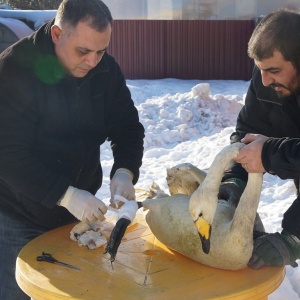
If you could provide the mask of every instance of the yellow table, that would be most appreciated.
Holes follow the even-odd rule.
[[[152,299],[158,300],[179,299],[222,299],[233,300],[264,299],[280,285],[285,275],[285,268],[275,268],[267,267],[260,270],[253,270],[249,268],[239,271],[226,271],[205,266],[168,249],[153,236],[143,217],[139,216],[138,223],[129,228],[121,244],[112,268],[108,254],[103,254],[104,247],[93,250],[81,247],[69,238],[69,233],[74,224],[55,229],[38,237],[27,244],[20,253],[17,260],[16,279],[23,291],[36,300],[47,299],[83,299],[87,300],[108,299]],[[51,254],[60,261],[65,262],[80,268],[80,271],[49,263],[36,261],[36,257],[44,251]]]

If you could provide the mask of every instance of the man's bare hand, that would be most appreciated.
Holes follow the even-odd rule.
[[[265,172],[265,170],[262,164],[261,156],[263,145],[268,138],[266,136],[258,134],[248,134],[240,141],[243,143],[247,144],[246,146],[241,149],[238,155],[235,160],[243,166],[248,173],[261,173]]]

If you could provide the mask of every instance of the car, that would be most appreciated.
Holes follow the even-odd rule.
[[[0,53],[8,47],[26,36],[30,35],[33,31],[30,27],[23,22],[19,20],[10,18],[4,18],[0,17]]]

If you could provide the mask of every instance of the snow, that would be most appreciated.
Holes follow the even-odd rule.
[[[166,183],[166,168],[185,162],[191,163],[202,169],[207,169],[218,152],[229,143],[229,136],[233,132],[237,115],[244,102],[244,98],[249,82],[243,81],[211,81],[164,79],[162,80],[127,80],[127,84],[132,94],[132,97],[139,112],[140,118],[146,130],[144,158],[139,181],[136,186],[147,189],[155,180],[163,190],[168,191]],[[284,181],[267,173],[264,178],[262,195],[258,211],[268,232],[275,232],[281,229],[281,222],[283,214],[295,198],[295,190],[291,180]],[[268,300],[280,300],[284,299],[295,300],[300,300],[300,267],[294,269],[287,265],[285,278],[280,287],[269,296]],[[33,22],[36,29],[55,16],[55,11],[36,11],[0,10],[0,17],[15,18],[24,18]],[[97,193],[98,197],[107,202],[110,196],[109,189],[109,174],[113,161],[112,155],[108,142],[101,146],[101,160],[104,173],[103,186]]]
[[[229,136],[234,130],[237,115],[244,103],[245,96],[249,83],[245,81],[211,81],[165,79],[161,80],[127,80],[127,84],[132,94],[132,97],[139,112],[140,119],[145,128],[145,148],[143,162],[140,172],[140,177],[136,187],[148,189],[154,180],[168,194],[168,188],[166,182],[166,169],[180,163],[189,162],[202,169],[208,169],[216,154],[225,146],[229,144]],[[269,174],[265,174],[261,199],[258,210],[267,231],[272,232],[280,231],[283,214],[295,198],[295,190],[292,180],[283,180]],[[287,265],[285,278],[280,287],[269,296],[268,300],[280,300],[284,299],[295,300],[300,300],[300,267],[294,269]],[[109,144],[105,143],[101,148],[101,158],[104,174],[103,186],[97,193],[98,197],[108,203],[109,195],[109,174],[113,161]]]

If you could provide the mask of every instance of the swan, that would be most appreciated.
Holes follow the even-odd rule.
[[[142,205],[146,211],[146,221],[152,232],[157,239],[169,248],[205,265],[227,270],[237,270],[245,268],[251,256],[253,248],[253,231],[256,219],[262,184],[262,174],[254,173],[249,173],[247,185],[237,206],[232,203],[218,198],[219,188],[224,172],[233,161],[244,144],[240,143],[234,143],[222,149],[217,155],[207,173],[198,169],[190,164],[182,164],[167,171],[167,180],[171,196],[163,195],[159,198],[143,200]],[[177,173],[186,175],[173,178]],[[179,191],[187,194],[175,194]]]

